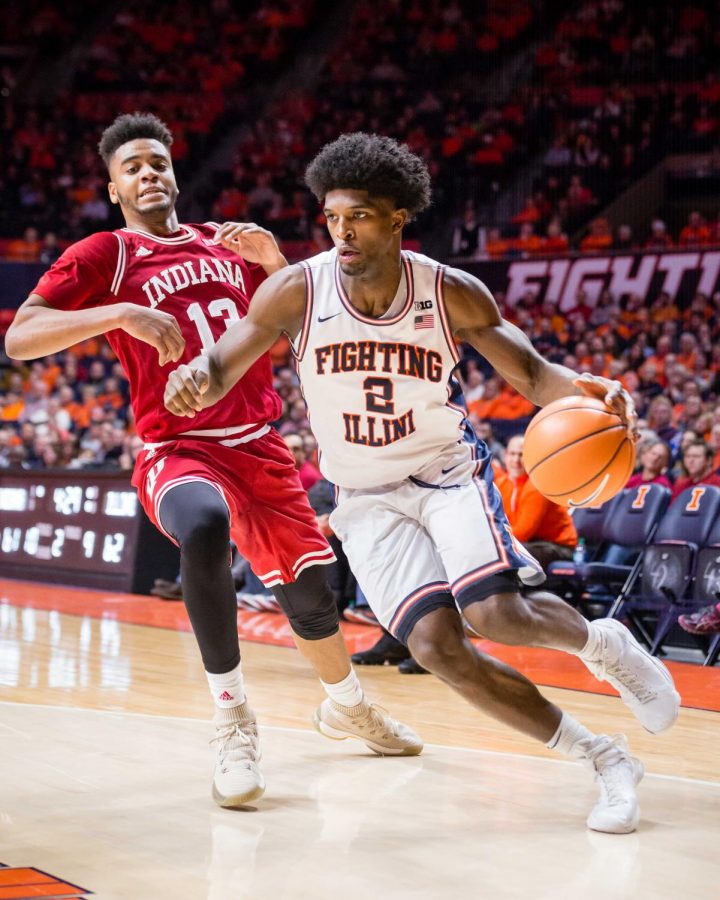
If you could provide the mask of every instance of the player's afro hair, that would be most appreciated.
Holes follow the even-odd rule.
[[[390,138],[374,134],[359,132],[344,134],[331,143],[325,145],[309,166],[305,175],[306,184],[322,204],[328,192],[337,189],[367,190],[369,196],[390,198],[398,208],[407,209],[410,220],[428,207],[431,201],[430,176],[425,162],[403,145]]]
[[[110,160],[117,149],[125,143],[138,139],[153,139],[157,140],[169,149],[173,141],[173,136],[166,124],[152,113],[136,112],[132,114],[124,114],[117,117],[112,124],[105,129],[98,145],[98,151],[108,169]]]

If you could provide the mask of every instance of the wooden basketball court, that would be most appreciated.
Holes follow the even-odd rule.
[[[640,789],[643,817],[639,832],[629,836],[593,834],[583,824],[597,794],[589,772],[477,713],[431,676],[400,676],[393,667],[358,670],[370,696],[422,733],[427,745],[422,757],[403,759],[377,758],[357,742],[330,742],[312,731],[308,718],[324,693],[296,650],[288,649],[289,635],[281,616],[239,616],[248,699],[260,718],[267,792],[254,811],[221,811],[209,798],[213,759],[210,699],[199,658],[181,603],[0,580],[0,864],[0,898],[87,897],[153,900],[324,898],[557,898],[559,890],[589,898],[708,898],[717,896],[720,879],[720,778],[716,753],[720,742],[720,670],[671,664],[685,707],[671,732],[655,737],[644,732],[624,706],[574,659],[560,654],[483,645],[548,687],[545,693],[596,731],[624,732],[648,771]],[[347,625],[346,636],[353,650],[373,644],[375,629]]]

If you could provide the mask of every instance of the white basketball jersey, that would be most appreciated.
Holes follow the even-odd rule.
[[[306,279],[306,309],[303,327],[294,344],[304,396],[308,406],[311,425],[320,449],[320,469],[329,481],[344,488],[370,488],[399,481],[418,471],[447,445],[461,439],[464,410],[450,403],[449,376],[458,359],[443,302],[443,266],[427,257],[404,250],[402,254],[402,276],[396,296],[386,314],[380,318],[369,318],[352,306],[342,283],[335,249],[303,261]]]

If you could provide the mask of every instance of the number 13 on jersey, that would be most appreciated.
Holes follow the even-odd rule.
[[[208,318],[199,302],[194,302],[187,307],[187,316],[195,325],[201,340],[203,351],[210,351],[216,342]],[[207,311],[210,317],[225,320],[225,330],[229,329],[232,325],[240,321],[240,316],[234,302],[229,298],[218,298],[210,302],[207,307]]]

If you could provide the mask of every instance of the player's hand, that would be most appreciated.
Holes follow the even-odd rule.
[[[631,396],[619,381],[584,373],[572,382],[586,395],[600,399],[611,409],[619,415],[627,429],[628,436],[635,442],[639,439],[638,418],[634,402]]]
[[[242,256],[246,261],[260,264],[269,273],[287,265],[287,261],[281,253],[275,238],[271,232],[253,223],[242,223],[226,222],[219,227],[214,237],[214,242],[220,244],[225,248]]]
[[[159,363],[162,367],[169,362],[176,362],[181,358],[185,348],[185,340],[174,316],[160,310],[146,308],[128,302],[125,306],[120,326],[123,330],[132,336],[154,347],[158,351]]]
[[[164,394],[164,406],[172,413],[178,416],[193,417],[203,408],[203,395],[207,392],[210,382],[208,357],[201,356],[196,358],[186,365],[181,365],[169,375]]]

